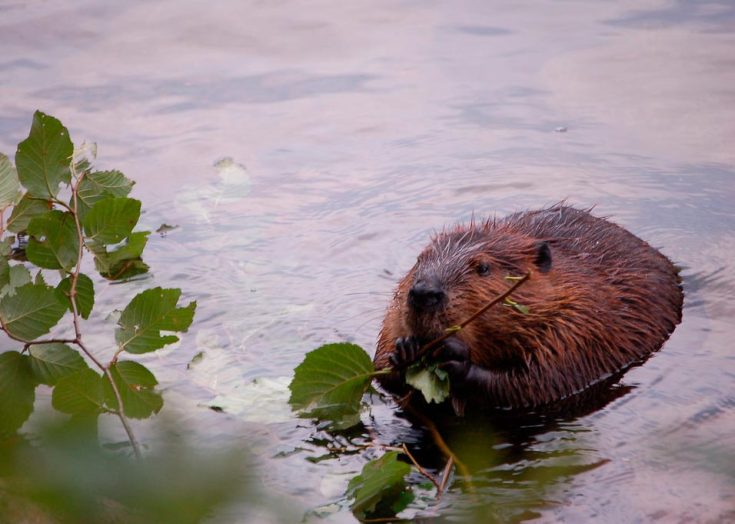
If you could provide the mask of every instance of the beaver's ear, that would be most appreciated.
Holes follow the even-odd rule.
[[[541,241],[536,243],[535,247],[536,251],[536,255],[534,261],[540,272],[544,273],[548,272],[551,268],[552,264],[552,259],[551,250],[547,241]]]

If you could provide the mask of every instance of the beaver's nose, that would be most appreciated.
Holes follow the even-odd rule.
[[[418,311],[432,311],[440,308],[445,303],[446,295],[437,281],[425,279],[421,279],[416,281],[410,290],[408,296],[409,305]]]

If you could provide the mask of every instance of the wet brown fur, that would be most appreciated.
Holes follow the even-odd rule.
[[[505,277],[532,273],[530,278],[511,298],[531,310],[527,315],[503,304],[494,306],[456,335],[468,345],[472,363],[493,372],[493,380],[465,398],[465,402],[483,407],[519,407],[538,406],[570,396],[640,360],[659,349],[681,319],[683,296],[677,269],[664,255],[621,227],[583,211],[561,204],[546,209],[517,213],[506,218],[458,226],[435,235],[407,275],[400,282],[383,322],[374,361],[378,370],[387,367],[398,337],[415,336],[428,341],[441,335],[446,327],[460,323],[512,284]],[[431,271],[438,275],[448,296],[448,306],[435,314],[417,314],[407,304],[407,295],[416,277]],[[543,272],[534,262],[540,241],[548,242],[552,258],[550,270]],[[382,386],[398,395],[407,391],[402,377],[395,373],[381,378]],[[481,263],[490,264],[491,274],[480,277],[475,268]]]

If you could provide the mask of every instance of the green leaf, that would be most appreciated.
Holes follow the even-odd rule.
[[[77,192],[77,212],[82,219],[92,206],[100,200],[113,197],[124,197],[128,195],[134,184],[134,182],[125,177],[120,171],[99,171],[88,174],[84,177],[79,185]]]
[[[406,370],[405,377],[406,383],[421,391],[427,403],[435,402],[440,403],[444,401],[449,395],[450,391],[450,385],[447,374],[442,370],[435,366],[426,367],[421,363],[413,365]]]
[[[112,281],[123,281],[131,278],[135,276],[147,273],[149,270],[149,266],[140,259],[131,259],[122,261],[111,266],[107,272],[100,272],[101,276]]]
[[[390,513],[395,514],[399,513],[405,509],[414,501],[415,497],[414,492],[406,490],[401,492],[390,505]],[[430,482],[428,483],[433,486]]]
[[[145,231],[143,232],[134,232],[127,238],[125,242],[114,250],[108,252],[105,246],[94,242],[89,242],[88,245],[95,255],[95,265],[97,270],[102,276],[111,280],[118,280],[128,278],[148,271],[148,267],[140,258],[147,242],[147,238],[150,232]]]
[[[121,396],[124,414],[130,418],[143,419],[159,412],[163,405],[163,400],[160,394],[154,390],[154,386],[158,383],[153,374],[145,366],[133,361],[120,361],[111,366],[110,370]],[[112,409],[117,410],[117,401],[109,381],[105,381],[105,394],[106,404]]]
[[[0,266],[0,298],[6,296],[11,296],[15,295],[15,290],[31,282],[31,275],[29,271],[25,266],[19,264],[12,266],[8,265],[7,274],[3,274],[2,268]]]
[[[137,223],[140,215],[141,202],[137,200],[124,197],[117,197],[103,199],[96,202],[86,214],[83,220],[85,235],[92,240],[105,244],[112,244],[120,242],[130,234]]]
[[[509,297],[506,297],[504,301],[504,305],[513,308],[523,314],[526,315],[530,313],[530,307],[518,303]]]
[[[394,515],[406,507],[413,498],[411,493],[406,490],[405,476],[410,473],[411,468],[408,464],[398,461],[398,452],[392,451],[386,453],[381,457],[365,464],[361,473],[349,481],[346,496],[353,499],[351,508],[357,518],[361,520],[370,517],[374,517]]]
[[[531,309],[527,306],[522,304],[516,303],[514,304],[513,305],[514,309],[525,315],[529,314]]]
[[[161,331],[185,332],[191,324],[196,306],[196,302],[192,301],[186,307],[175,307],[181,293],[181,289],[163,289],[158,287],[144,291],[133,298],[123,311],[118,322],[119,327],[116,331],[115,337],[119,348],[130,353],[143,353],[152,351],[177,341],[178,337],[172,335],[162,336]]]
[[[51,209],[51,203],[47,200],[32,198],[29,194],[25,194],[20,200],[17,205],[15,205],[7,223],[7,229],[12,232],[18,233],[27,231],[30,220],[36,216],[41,215],[47,212]]]
[[[76,289],[76,301],[78,313],[85,319],[88,319],[94,305],[94,288],[92,280],[81,272],[78,277]],[[68,305],[69,311],[73,312],[70,296],[71,288],[71,277],[65,277],[59,284],[57,288],[69,301]]]
[[[150,232],[145,231],[131,233],[125,242],[112,251],[107,252],[108,261],[113,265],[123,261],[140,258],[147,243]]]
[[[79,146],[75,146],[72,161],[74,164],[74,173],[78,176],[81,174],[89,174],[93,164],[97,157],[97,143],[90,143],[84,142]]]
[[[69,271],[76,265],[78,258],[79,240],[73,215],[67,212],[52,210],[42,215],[34,217],[28,225],[28,232],[30,236],[26,252],[29,261],[40,267],[48,269],[62,269]]]
[[[0,241],[0,259],[5,259],[6,263],[10,257],[12,253],[12,247],[16,238],[12,235],[8,235]]]
[[[56,325],[63,315],[67,306],[60,300],[54,288],[41,285],[27,284],[16,289],[13,296],[5,295],[0,302],[0,319],[7,332],[20,339],[30,341],[49,332],[52,327]]]
[[[303,361],[295,370],[295,375],[289,386],[291,393],[289,402],[294,410],[303,410],[303,416],[314,417],[331,422],[334,429],[344,429],[358,423],[361,398],[369,386],[374,373],[373,363],[365,351],[357,345],[346,343],[324,345],[308,353]]]
[[[15,204],[20,196],[21,188],[18,178],[17,173],[15,169],[6,155],[0,153],[0,210],[5,208],[10,205]]]
[[[85,368],[66,375],[58,380],[52,394],[52,404],[54,408],[62,412],[74,415],[83,415],[96,414],[104,411],[104,397],[103,386],[104,378],[90,368]]]
[[[30,359],[29,360],[34,379],[38,382],[52,386],[56,384],[58,380],[70,374],[89,367],[79,353],[67,345],[59,343],[49,343],[47,344],[39,344],[31,346],[29,350]]]
[[[3,294],[2,291],[5,286],[10,283],[10,266],[7,259],[3,256],[0,256],[0,298]]]
[[[0,354],[0,437],[5,437],[11,435],[20,428],[30,415],[33,409],[36,383],[33,378],[27,356],[14,351],[10,351]]]
[[[66,128],[55,118],[39,111],[35,111],[29,137],[18,145],[15,162],[18,175],[21,182],[31,196],[48,199],[54,198],[58,193],[60,183],[70,183],[70,171],[69,166],[73,150],[73,145]]]

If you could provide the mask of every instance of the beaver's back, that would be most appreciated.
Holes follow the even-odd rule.
[[[516,213],[507,217],[503,222],[512,229],[516,229],[540,240],[548,241],[556,254],[561,254],[591,278],[588,282],[579,281],[579,285],[598,286],[601,280],[619,290],[619,300],[627,305],[642,305],[646,308],[638,311],[643,324],[658,327],[666,338],[680,321],[683,298],[678,270],[668,258],[640,238],[614,223],[570,206],[559,205],[551,208],[534,211]],[[646,354],[652,351],[645,343]]]
[[[587,211],[561,205],[541,210],[515,213],[502,221],[511,227],[538,239],[544,239],[551,242],[553,246],[561,248],[570,256],[576,257],[580,263],[596,265],[610,273],[617,270],[636,271],[643,269],[662,273],[678,284],[679,279],[677,269],[666,257],[647,243],[623,228],[603,218],[593,216]]]

